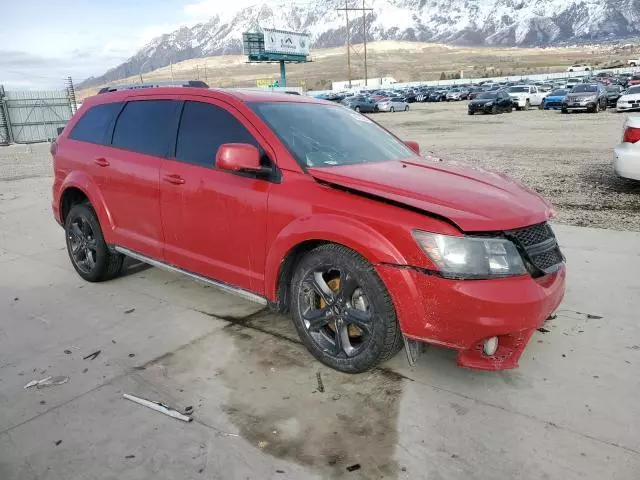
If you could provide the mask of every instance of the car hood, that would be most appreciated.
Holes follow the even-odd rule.
[[[536,193],[505,176],[468,165],[442,161],[434,158],[422,158],[413,160],[377,162],[365,164],[315,168],[307,170],[314,179],[336,186],[378,197],[445,218],[457,225],[462,231],[471,232],[510,230],[543,222],[551,217],[554,208]]]
[[[516,98],[529,95],[529,93],[527,92],[509,92],[508,95],[512,97]]]
[[[595,92],[582,92],[578,93],[571,93],[567,95],[567,98],[574,99],[579,99],[591,97],[597,97],[599,93]]]
[[[626,101],[636,100],[640,100],[640,94],[629,94],[625,95],[622,95],[619,99],[619,100]]]
[[[469,105],[484,105],[487,103],[494,102],[497,100],[495,99],[474,99],[469,102]]]
[[[544,97],[546,100],[555,101],[561,101],[567,96],[565,95],[555,95],[551,96],[552,95]]]

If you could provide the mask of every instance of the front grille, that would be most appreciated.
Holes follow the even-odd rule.
[[[545,104],[545,106],[552,107],[560,107],[562,106],[562,102],[560,101],[546,101]]]
[[[538,276],[553,271],[555,267],[565,260],[560,250],[553,232],[550,226],[546,223],[542,223],[537,225],[505,232],[505,235],[515,243],[525,258],[528,267],[530,272],[533,276]]]
[[[514,230],[507,232],[508,235],[515,238],[520,243],[522,247],[530,247],[541,243],[554,237],[553,233],[547,223],[540,224],[525,228]]]

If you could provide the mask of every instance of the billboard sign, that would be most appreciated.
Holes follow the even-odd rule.
[[[291,32],[271,29],[264,29],[264,51],[267,53],[295,55],[306,58],[309,54],[309,48],[310,38],[309,34]]]

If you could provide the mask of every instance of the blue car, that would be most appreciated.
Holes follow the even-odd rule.
[[[562,109],[562,105],[566,96],[570,91],[566,89],[559,89],[553,91],[543,99],[543,109],[548,110],[552,109],[554,110],[558,110]]]

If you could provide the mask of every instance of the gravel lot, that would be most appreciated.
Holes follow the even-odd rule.
[[[581,114],[561,115],[559,111],[540,111],[536,109],[508,114],[467,116],[466,101],[453,103],[412,104],[409,112],[376,114],[373,118],[403,138],[419,141],[424,153],[430,152],[446,160],[464,161],[510,175],[549,199],[558,210],[558,222],[572,225],[640,231],[640,183],[618,178],[612,170],[612,150],[620,141],[626,114],[617,114],[610,110],[596,114]]]

